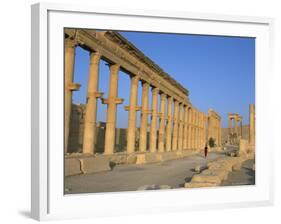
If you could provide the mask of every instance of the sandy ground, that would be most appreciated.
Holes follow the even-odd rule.
[[[140,187],[146,185],[168,185],[174,188],[183,187],[184,183],[190,181],[191,178],[195,173],[194,169],[196,165],[200,165],[201,167],[205,167],[209,161],[216,160],[214,159],[225,157],[224,152],[212,152],[208,154],[207,159],[199,154],[176,160],[167,161],[159,163],[139,165],[124,165],[116,166],[113,170],[94,174],[88,174],[66,177],[65,180],[65,194],[82,193],[108,192],[129,191],[135,191]]]

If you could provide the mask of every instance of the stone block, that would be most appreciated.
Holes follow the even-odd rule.
[[[192,178],[191,183],[199,182],[202,183],[202,182],[213,183],[219,185],[221,182],[221,180],[219,176],[215,175],[208,175],[201,174],[197,175],[194,175]]]
[[[77,175],[82,173],[81,169],[81,165],[79,159],[73,158],[67,158],[67,160],[66,158],[64,162],[65,170],[64,168],[65,176]]]
[[[200,165],[196,165],[194,169],[194,171],[200,173],[201,171],[201,166]]]
[[[241,169],[242,163],[239,162],[239,163],[234,164],[232,167],[232,171],[239,171]]]
[[[137,159],[137,155],[135,154],[130,154],[132,155],[128,155],[127,158],[127,164],[136,164]]]
[[[200,174],[205,175],[212,175],[217,176],[221,179],[219,180],[225,180],[227,177],[228,173],[229,172],[221,169],[213,170],[206,169],[208,170],[205,170]]]
[[[166,152],[162,153],[162,159],[163,161],[172,160],[177,158],[177,154],[176,153],[171,151],[172,152]]]
[[[185,183],[184,187],[187,188],[196,188],[209,187],[213,187],[218,186],[214,183],[204,182],[193,182],[189,183]]]
[[[158,162],[158,158],[159,159],[157,155],[157,153],[146,153],[145,155],[145,159],[146,163],[153,163]]]
[[[99,156],[95,157],[91,157],[78,159],[81,161],[81,169],[84,174],[89,173],[93,173],[105,171],[110,171],[111,169],[110,165],[110,161],[108,157],[109,156]]]
[[[240,139],[239,144],[239,151],[242,152],[247,152],[249,147],[249,145],[248,140],[244,139]]]
[[[146,159],[144,158],[146,158],[145,154],[137,154],[136,164],[145,164],[146,163]]]
[[[110,163],[111,162],[112,162],[116,164],[126,164],[127,162],[127,155],[125,154],[121,154],[123,155],[115,155],[109,156]]]

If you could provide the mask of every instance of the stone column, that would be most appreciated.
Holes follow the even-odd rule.
[[[184,108],[184,124],[183,139],[183,149],[187,149],[188,147],[188,108],[187,104]]]
[[[166,135],[166,151],[171,151],[172,134],[173,117],[172,113],[172,109],[173,97],[168,97],[168,103],[167,114],[167,118]]]
[[[161,92],[160,101],[160,119],[159,130],[158,147],[158,151],[160,152],[164,152],[164,148],[165,132],[166,113],[166,103],[167,99],[166,94],[162,93]]]
[[[221,146],[221,120],[219,120],[218,123],[218,146]]]
[[[183,148],[183,132],[184,116],[184,110],[182,102],[179,107],[179,125],[178,140],[178,150],[182,150]]]
[[[89,68],[88,85],[88,91],[87,95],[86,108],[84,124],[83,146],[83,153],[87,153],[94,154],[95,152],[96,127],[97,102],[97,98],[101,98],[102,94],[101,92],[98,92],[99,72],[99,67],[100,57],[99,53],[94,52],[90,52],[90,64]]]
[[[172,150],[175,151],[178,149],[178,124],[179,108],[179,102],[175,100],[174,103],[174,122],[173,133],[172,146]]]
[[[228,133],[231,134],[232,132],[232,119],[228,117]]]
[[[142,85],[142,108],[141,115],[140,134],[140,151],[142,152],[146,152],[147,148],[147,124],[148,114],[150,113],[149,108],[148,102],[149,88],[149,84],[145,82],[143,82]]]
[[[153,88],[152,91],[152,115],[150,129],[150,152],[154,152],[156,151],[157,135],[157,127],[158,109],[158,97],[159,89],[157,88]]]
[[[70,39],[65,39],[65,53],[64,70],[65,74],[64,75],[64,152],[67,153],[68,145],[70,122],[72,103],[72,91],[80,90],[79,89],[80,85],[75,83],[73,83],[74,70],[75,54],[75,41]]]
[[[195,148],[196,150],[197,146],[197,139],[198,141],[197,136],[197,111],[194,111],[194,122],[193,120],[194,124],[194,128],[193,143],[193,148]]]
[[[251,145],[255,145],[255,106],[254,104],[250,104],[249,109],[249,144]]]
[[[130,99],[130,104],[129,106],[125,106],[125,110],[129,110],[128,119],[127,138],[127,153],[129,154],[135,152],[135,148],[136,130],[136,112],[141,109],[140,108],[137,104],[138,87],[139,77],[137,76],[133,76],[135,77],[131,77]]]
[[[243,134],[243,130],[242,119],[240,122],[240,135],[242,139]]]
[[[188,110],[188,137],[187,148],[190,149],[192,148],[192,143],[191,145],[192,139],[192,110],[190,107]]]
[[[234,119],[234,132],[238,137],[237,128],[237,121],[235,117]]]
[[[115,138],[116,118],[116,114],[117,104],[121,104],[123,101],[123,99],[117,98],[118,90],[118,75],[120,67],[119,65],[115,64],[111,65],[110,66],[110,75],[109,92],[108,97],[107,99],[103,99],[103,103],[108,105],[107,106],[107,115],[106,124],[105,139],[105,143],[104,154],[113,154],[114,152],[115,142]]]
[[[192,135],[191,140],[191,148],[194,149],[195,147],[195,128],[193,124],[192,129],[192,133],[191,137]]]
[[[202,114],[200,111],[199,116],[199,148],[202,148],[203,142],[202,135],[203,137],[202,132]]]

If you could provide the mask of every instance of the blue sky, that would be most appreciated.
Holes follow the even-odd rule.
[[[119,32],[126,38],[176,80],[189,90],[189,97],[193,105],[200,110],[206,113],[210,107],[218,112],[222,118],[222,123],[223,127],[227,127],[227,113],[232,112],[238,113],[242,115],[244,124],[248,124],[248,105],[255,102],[255,38],[249,38],[230,37],[216,36],[167,34],[135,32]],[[89,52],[77,47],[74,72],[74,80],[81,84],[80,91],[73,93],[73,101],[76,103],[85,103],[86,97],[87,81],[89,61]],[[118,93],[119,97],[126,99],[122,105],[118,105],[117,118],[117,127],[127,127],[127,118],[128,112],[124,110],[124,105],[129,105],[129,97],[130,81],[127,73],[119,72],[119,88]],[[100,65],[100,72],[99,89],[107,96],[109,80],[109,69],[103,60]],[[102,105],[99,100],[98,105],[97,121],[106,121],[106,105]],[[141,104],[141,85],[139,85],[138,103]],[[138,122],[140,115],[138,112]]]

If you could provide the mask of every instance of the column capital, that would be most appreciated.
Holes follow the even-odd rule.
[[[65,47],[70,48],[75,48],[77,46],[77,42],[73,39],[67,38],[64,39]]]
[[[88,92],[87,96],[90,97],[101,98],[102,97],[104,93],[102,92]]]
[[[161,90],[157,87],[153,87],[152,90],[153,93],[157,93]]]
[[[70,83],[69,83],[67,87],[69,89],[67,90],[74,91],[78,91],[79,90],[81,85],[77,83],[72,83],[74,82]]]
[[[118,64],[110,64],[109,67],[111,71],[119,71],[120,67],[120,65]]]
[[[135,106],[126,105],[125,107],[124,105],[124,109],[127,111],[131,110],[140,111],[142,107],[137,105]]]
[[[100,62],[101,54],[98,52],[91,52],[89,53],[90,55],[90,64],[98,64]]]
[[[105,104],[122,104],[124,101],[124,99],[120,98],[102,98],[102,103]]]

